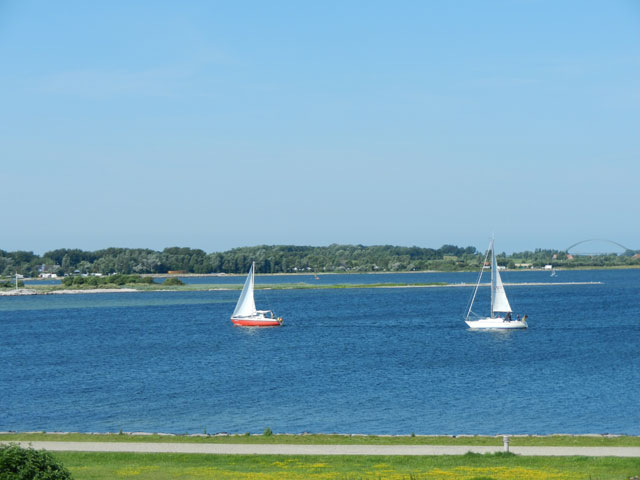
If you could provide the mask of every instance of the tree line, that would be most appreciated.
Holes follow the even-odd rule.
[[[38,255],[28,251],[8,252],[0,249],[0,274],[6,277],[16,273],[33,278],[41,273],[55,273],[59,276],[64,275],[100,273],[104,275],[119,274],[165,274],[171,271],[200,274],[215,273],[246,273],[254,260],[257,273],[336,272],[392,272],[432,270],[441,271],[477,270],[484,259],[484,252],[477,251],[475,247],[460,247],[453,245],[444,245],[438,249],[417,247],[345,245],[335,244],[321,247],[284,245],[243,247],[221,252],[207,253],[203,250],[183,247],[172,247],[159,251],[148,249],[110,248],[94,251],[86,251],[78,249],[57,249]],[[640,258],[634,257],[635,251],[628,251],[620,255],[572,256],[563,251],[538,249],[508,254],[498,254],[498,263],[509,268],[539,268],[549,264],[559,268],[640,266]]]

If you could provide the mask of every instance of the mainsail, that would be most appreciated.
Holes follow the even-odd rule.
[[[254,298],[254,270],[255,264],[253,262],[246,280],[241,294],[235,309],[232,315],[234,317],[245,317],[255,315],[257,311]]]
[[[491,316],[493,317],[495,312],[499,312],[503,313],[512,312],[510,305],[505,292],[498,268],[494,248],[493,241],[492,239],[491,246],[492,263],[491,266]]]

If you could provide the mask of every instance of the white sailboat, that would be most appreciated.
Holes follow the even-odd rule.
[[[470,304],[465,320],[466,324],[472,329],[520,329],[527,328],[527,314],[521,319],[512,320],[512,310],[507,297],[500,275],[498,268],[494,250],[494,239],[492,238],[486,255],[481,270]],[[481,318],[474,320],[470,320],[473,304],[476,297],[482,276],[483,268],[489,254],[491,255],[491,306],[490,317]]]
[[[253,262],[249,272],[242,291],[231,318],[234,325],[259,327],[268,326],[279,326],[283,323],[282,318],[276,318],[271,310],[257,310],[254,298],[254,278],[255,262]]]

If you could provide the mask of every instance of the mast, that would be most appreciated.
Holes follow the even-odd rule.
[[[494,238],[492,237],[490,245],[491,255],[492,258],[491,263],[491,318],[495,318],[494,313],[494,307],[496,286],[496,282],[497,262],[495,257],[494,246]]]
[[[467,314],[465,320],[468,320],[472,310],[473,304],[475,300],[477,293],[481,280],[484,269],[484,266],[486,262],[489,252],[489,250],[491,247],[491,242],[489,248],[489,249],[488,249],[482,262],[480,271],[472,297],[469,306]]]

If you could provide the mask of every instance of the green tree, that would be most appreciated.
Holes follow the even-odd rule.
[[[71,273],[72,269],[70,256],[67,254],[65,254],[62,259],[61,266],[63,272],[66,273]]]

